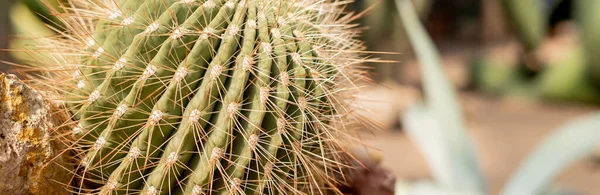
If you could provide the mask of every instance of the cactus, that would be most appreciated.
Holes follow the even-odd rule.
[[[359,34],[352,23],[358,16],[341,10],[349,1],[305,0],[301,1],[237,0],[75,0],[59,18],[69,28],[58,37],[47,38],[32,52],[47,51],[52,57],[35,60],[31,81],[41,89],[50,90],[73,118],[63,125],[72,127],[72,134],[61,136],[72,143],[70,148],[79,162],[71,187],[73,192],[80,194],[255,194],[339,193],[333,186],[344,182],[345,156],[341,145],[359,121],[348,106],[364,72],[360,65],[367,59],[359,57],[364,49],[363,43],[354,39]]]

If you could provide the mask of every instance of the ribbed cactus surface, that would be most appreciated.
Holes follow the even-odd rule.
[[[329,187],[340,181],[344,166],[340,144],[353,122],[348,104],[362,72],[356,67],[365,60],[357,57],[363,48],[361,42],[352,39],[358,34],[349,23],[357,18],[340,10],[348,2],[313,0],[114,0],[75,0],[66,14],[59,16],[68,28],[62,37],[47,39],[44,46],[54,57],[40,61],[42,84],[56,90],[57,99],[65,103],[66,111],[72,113],[73,121],[66,124],[73,127],[72,135],[67,136],[74,140],[72,146],[80,162],[72,186],[73,192],[99,194],[274,194],[323,193],[336,192]]]

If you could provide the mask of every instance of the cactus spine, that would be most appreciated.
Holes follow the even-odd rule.
[[[67,14],[58,17],[68,26],[62,37],[44,39],[43,47],[49,49],[53,58],[40,60],[34,67],[42,70],[35,80],[41,88],[53,88],[58,99],[65,103],[66,111],[71,113],[72,121],[64,124],[73,128],[72,135],[63,136],[70,139],[80,163],[72,188],[75,193],[112,194],[270,194],[330,193],[345,166],[340,147],[355,120],[347,106],[363,74],[359,67],[365,60],[357,56],[364,49],[361,42],[353,39],[358,34],[351,23],[357,17],[341,12],[346,1],[190,0],[74,0]]]

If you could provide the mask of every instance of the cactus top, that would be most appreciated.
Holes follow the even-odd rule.
[[[51,89],[73,118],[63,125],[71,127],[72,132],[64,136],[72,141],[78,163],[71,189],[80,194],[269,194],[336,193],[331,187],[343,181],[344,161],[340,145],[356,121],[348,105],[364,72],[359,67],[365,60],[358,55],[364,49],[362,43],[354,39],[359,33],[351,23],[357,16],[341,11],[347,1],[307,0],[292,1],[244,0],[74,0],[60,17],[68,28],[60,36],[44,39],[40,46],[49,50],[45,59],[37,61],[35,68],[41,69],[39,86]]]

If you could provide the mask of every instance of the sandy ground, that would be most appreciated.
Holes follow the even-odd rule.
[[[477,148],[477,155],[487,181],[489,189],[492,194],[498,194],[510,176],[517,168],[519,164],[533,148],[539,142],[555,128],[572,119],[595,110],[590,107],[544,103],[545,104],[516,100],[492,98],[475,94],[460,94],[470,134]],[[383,157],[382,164],[396,175],[398,179],[407,180],[425,179],[430,178],[430,173],[421,154],[400,129],[376,131],[372,134],[366,133],[367,144],[379,149]],[[596,185],[600,178],[600,166],[590,157],[574,164],[564,171],[556,180],[555,184],[582,194],[600,194],[600,185]],[[382,101],[379,106],[383,107],[386,103]]]

